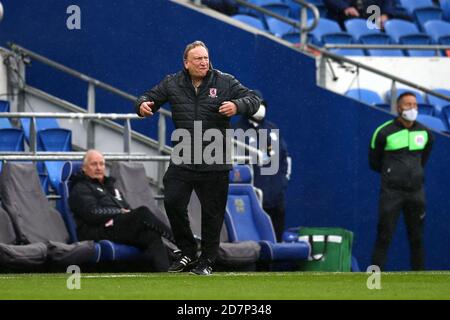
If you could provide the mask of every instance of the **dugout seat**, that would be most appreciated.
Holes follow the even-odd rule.
[[[225,220],[230,240],[235,241],[247,241],[249,240],[258,241],[261,246],[261,252],[260,259],[268,262],[285,261],[294,261],[307,259],[310,253],[310,246],[308,242],[302,241],[294,243],[277,243],[276,238],[271,219],[263,209],[257,198],[256,194],[250,179],[251,175],[250,167],[245,165],[237,165],[230,174],[230,181]],[[237,175],[241,178],[238,180],[234,179]]]
[[[81,171],[82,162],[78,161],[69,161],[64,163],[62,171],[61,181],[58,190],[61,197],[59,205],[60,211],[69,232],[71,242],[76,242],[78,239],[76,229],[76,224],[74,220],[73,214],[69,206],[69,200],[70,178],[73,175]],[[133,246],[113,242],[105,239],[98,242],[101,248],[101,255],[100,260],[103,261],[130,260],[138,260],[143,259],[143,250]]]
[[[100,256],[100,246],[92,241],[86,241],[70,243],[69,233],[60,214],[48,201],[41,187],[35,164],[30,163],[8,162],[4,164],[0,180],[0,195],[2,203],[12,222],[17,238],[17,242],[24,245],[39,243],[43,243],[47,246],[49,259],[52,264],[66,266],[74,264],[97,263]]]

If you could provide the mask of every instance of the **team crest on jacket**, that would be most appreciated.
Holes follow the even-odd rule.
[[[210,88],[209,95],[210,98],[217,98],[217,88]]]
[[[421,135],[417,135],[415,138],[415,143],[420,146],[423,146],[425,143],[425,138]]]

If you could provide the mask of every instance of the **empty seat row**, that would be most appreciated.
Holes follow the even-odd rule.
[[[362,19],[350,19],[345,22],[346,30],[342,30],[337,22],[325,18],[321,18],[318,25],[309,35],[309,42],[319,46],[326,44],[374,44],[387,45],[391,44],[414,45],[450,44],[450,23],[442,21],[439,16],[435,16],[431,13],[441,9],[434,7],[427,7],[422,4],[418,7],[412,5],[407,7],[409,11],[423,14],[425,16],[421,20],[420,26],[408,21],[395,19],[388,20],[385,25],[385,34],[373,25],[369,25],[367,21]],[[232,17],[254,27],[271,33],[293,43],[299,43],[300,39],[299,30],[295,29],[290,25],[272,17],[258,14],[250,15],[240,14]],[[358,49],[341,49],[336,51],[340,54],[351,55],[392,56],[425,56],[446,55],[446,52],[439,52],[435,50],[411,50],[377,49],[364,50]],[[258,3],[264,6],[276,6],[272,1],[264,1]],[[279,2],[277,6],[283,6]],[[311,18],[308,23],[312,23]]]
[[[287,17],[292,19],[299,20],[302,6],[298,3],[293,0],[248,0],[248,2],[273,12],[284,17]],[[262,14],[259,12],[250,8],[244,6],[240,6],[238,12],[239,14],[243,14],[252,15],[256,17],[260,17],[265,20],[271,16]],[[321,0],[313,0],[308,2],[313,4],[318,8],[320,16],[326,16],[327,10],[325,6]],[[311,10],[307,10],[308,18],[312,18],[312,14]]]
[[[412,89],[400,88],[402,89],[397,89],[397,96],[407,91],[413,92],[416,96],[418,104],[419,116],[417,120],[439,131],[450,131],[450,101],[436,97],[428,94],[426,100],[421,93]],[[383,99],[377,92],[367,89],[349,89],[345,95],[359,101],[382,108],[386,110],[390,110],[390,90],[386,94],[386,99]],[[444,89],[435,89],[436,92],[450,97],[450,90]]]
[[[52,118],[36,118],[36,151],[62,152],[72,151],[72,131],[60,127],[56,119]],[[24,152],[26,141],[30,146],[30,130],[31,118],[20,118],[21,128],[14,128],[8,118],[0,118],[0,151],[7,152]],[[45,161],[43,165],[38,166],[43,189],[48,192],[49,183],[56,191],[60,180],[61,172],[63,163],[59,161]],[[0,112],[9,112],[9,103],[6,101],[0,101]]]

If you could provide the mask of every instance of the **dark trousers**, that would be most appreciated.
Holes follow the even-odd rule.
[[[393,189],[383,186],[380,193],[379,206],[379,218],[377,230],[377,237],[375,247],[372,258],[372,265],[378,265],[382,271],[386,262],[388,249],[398,220],[402,211],[403,211],[408,237],[410,247],[411,265],[412,270],[424,270],[424,264],[423,230],[425,213],[425,197],[423,188],[417,191],[407,192]]]
[[[107,239],[116,242],[134,246],[144,249],[144,257],[149,263],[153,271],[164,272],[168,270],[169,264],[169,259],[168,252],[161,239],[162,236],[173,239],[171,230],[166,226],[146,207],[139,207],[128,213],[122,214],[113,218],[114,222],[112,226],[104,228],[105,233],[103,239]]]
[[[284,203],[280,203],[279,205],[271,207],[264,207],[264,211],[271,217],[272,222],[276,236],[277,241],[280,242],[282,241],[282,235],[284,231],[285,225],[285,205]]]
[[[223,223],[227,200],[229,179],[229,171],[216,171],[202,172],[190,170],[170,165],[163,179],[164,185],[164,204],[178,248],[186,255],[192,258],[196,258],[197,250],[197,245],[190,226],[187,209],[193,189],[195,190],[201,205],[201,254],[200,259],[208,259],[214,263],[218,252],[220,240],[220,233]]]

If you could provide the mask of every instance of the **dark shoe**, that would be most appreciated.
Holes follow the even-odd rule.
[[[210,275],[212,274],[212,270],[211,263],[209,260],[200,260],[196,267],[191,270],[191,273],[198,275]]]
[[[187,256],[181,256],[178,260],[174,261],[170,267],[169,266],[168,272],[174,272],[172,273],[181,272],[192,266],[192,265],[196,263],[196,260],[192,259]]]

